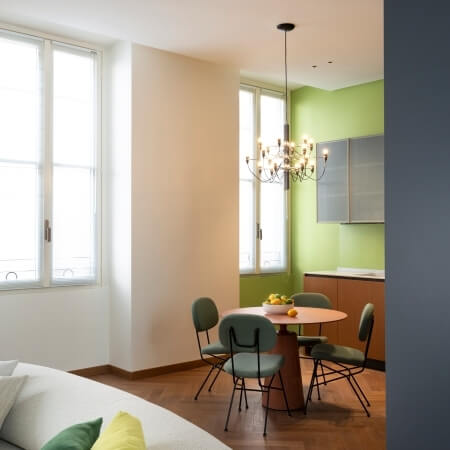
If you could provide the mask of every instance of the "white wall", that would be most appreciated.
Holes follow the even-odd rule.
[[[132,109],[133,123],[132,194],[132,329],[133,369],[137,370],[193,360],[199,357],[191,317],[191,303],[196,297],[207,296],[214,298],[220,311],[239,306],[238,229],[238,108],[239,74],[236,70],[133,44],[133,92]]]
[[[109,276],[111,290],[110,305],[110,363],[127,370],[132,370],[132,358],[131,329],[132,325],[131,308],[131,155],[132,149],[131,122],[132,118],[131,105],[132,47],[130,43],[120,42],[104,52],[104,149],[104,162],[106,211],[105,220],[107,226],[105,243],[109,251],[109,257],[104,263]]]
[[[70,370],[108,364],[109,294],[107,287],[59,287],[57,288],[12,291],[8,293],[0,293],[0,360],[16,359],[66,370]]]

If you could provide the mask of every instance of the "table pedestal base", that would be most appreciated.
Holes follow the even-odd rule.
[[[300,409],[304,409],[304,401],[303,390],[298,350],[297,337],[296,333],[287,331],[286,325],[281,325],[279,331],[276,345],[270,353],[278,354],[282,354],[285,360],[281,372],[290,410]],[[282,391],[271,389],[269,401],[269,408],[277,410],[286,410],[286,407]],[[278,375],[276,375],[273,382],[272,386],[277,387],[281,387],[280,381]],[[263,393],[262,403],[265,407],[267,403],[267,394]],[[268,385],[271,378],[265,378],[264,384]]]

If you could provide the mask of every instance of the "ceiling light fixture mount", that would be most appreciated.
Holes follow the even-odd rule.
[[[276,28],[284,33],[284,61],[285,83],[285,112],[284,139],[283,141],[279,138],[276,144],[268,145],[263,145],[261,138],[258,139],[257,148],[257,158],[246,157],[246,162],[250,171],[256,178],[262,182],[275,182],[283,180],[285,190],[290,190],[290,181],[319,180],[325,172],[326,163],[328,158],[328,150],[324,149],[321,157],[324,161],[321,173],[316,175],[315,171],[317,155],[314,154],[315,146],[313,139],[303,136],[302,143],[298,144],[290,140],[290,129],[288,115],[287,56],[287,33],[295,29],[295,25],[291,23],[280,23]]]

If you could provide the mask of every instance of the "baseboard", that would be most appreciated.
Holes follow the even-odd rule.
[[[86,377],[91,377],[93,376],[106,374],[111,372],[110,367],[110,365],[100,365],[102,366],[97,366],[86,368],[69,371],[71,373],[79,376]]]
[[[202,366],[206,363],[203,360],[200,359],[191,361],[153,368],[145,369],[133,372],[111,365],[106,365],[87,368],[70,371],[70,373],[89,378],[89,377],[111,373],[125,379],[132,380],[157,376],[180,371],[189,370]],[[213,361],[215,358],[204,358]]]
[[[366,363],[366,367],[372,369],[385,372],[385,361],[376,360],[372,359],[368,359]]]

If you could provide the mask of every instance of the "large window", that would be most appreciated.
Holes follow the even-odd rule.
[[[250,172],[245,161],[247,155],[252,158],[256,156],[258,136],[267,145],[276,143],[278,139],[283,137],[283,128],[285,113],[285,102],[282,94],[257,88],[242,86],[240,92],[240,270],[242,274],[274,273],[287,271],[287,239],[288,219],[287,196],[282,182],[264,183],[259,182]]]
[[[62,284],[87,284],[97,281],[98,263],[97,153],[99,145],[98,70],[96,52],[47,39],[0,30],[0,196],[2,213],[0,217],[0,288],[35,287]]]

